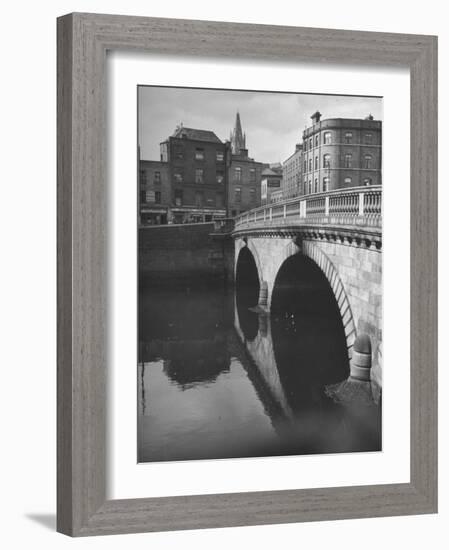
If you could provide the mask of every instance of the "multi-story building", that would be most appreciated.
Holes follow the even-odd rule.
[[[296,144],[295,152],[283,163],[283,178],[282,182],[283,198],[290,198],[302,194],[302,144]]]
[[[313,125],[303,131],[303,176],[302,194],[308,194],[342,188],[381,184],[382,128],[382,122],[369,115],[366,119],[354,119],[336,118],[321,120],[321,114],[317,111],[311,117]]]
[[[272,165],[269,167],[264,169],[262,173],[261,190],[261,204],[264,205],[272,202],[272,196],[273,194],[277,202],[283,196],[282,190],[282,165]]]
[[[212,131],[184,127],[182,123],[169,138],[160,144],[161,163],[168,163],[171,194],[170,199],[170,212],[169,223],[182,223],[208,221],[226,216],[227,167],[229,156],[227,144],[222,142]]]
[[[142,225],[167,224],[170,217],[170,177],[169,166],[167,162],[141,160],[139,164],[139,212],[140,218],[139,223]]]
[[[240,116],[237,111],[235,125],[230,137],[230,162],[228,168],[228,216],[234,217],[238,214],[261,205],[261,176],[265,165],[249,157],[246,145],[246,136],[242,131]]]

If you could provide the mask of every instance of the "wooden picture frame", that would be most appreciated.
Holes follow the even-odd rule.
[[[236,526],[428,513],[437,512],[437,37],[429,36],[136,17],[75,13],[58,18],[58,429],[57,531],[74,536]],[[108,359],[106,340],[107,307],[107,196],[105,130],[106,108],[106,54],[107,50],[132,50],[143,52],[228,58],[239,57],[267,60],[409,66],[411,77],[411,340],[411,407],[410,414],[411,470],[410,483],[119,500],[106,501],[106,401],[105,388]],[[398,240],[407,228],[398,228]]]

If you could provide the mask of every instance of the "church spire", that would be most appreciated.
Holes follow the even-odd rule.
[[[232,153],[238,155],[242,149],[246,151],[246,136],[243,134],[239,112],[237,110],[235,125],[233,130],[231,133],[231,139]]]

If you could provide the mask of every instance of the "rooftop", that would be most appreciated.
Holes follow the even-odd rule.
[[[203,141],[217,143],[222,143],[222,141],[218,138],[214,132],[207,130],[196,129],[192,128],[188,128],[181,125],[177,127],[175,131],[171,137],[180,138],[184,138],[192,140]]]

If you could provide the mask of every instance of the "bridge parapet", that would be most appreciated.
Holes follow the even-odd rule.
[[[318,193],[302,196],[276,203],[266,205],[246,212],[235,218],[235,232],[239,232],[249,229],[253,229],[286,226],[313,226],[352,227],[365,228],[370,232],[380,234],[382,221],[382,186],[371,186],[369,187],[362,187],[341,189],[324,193]]]

